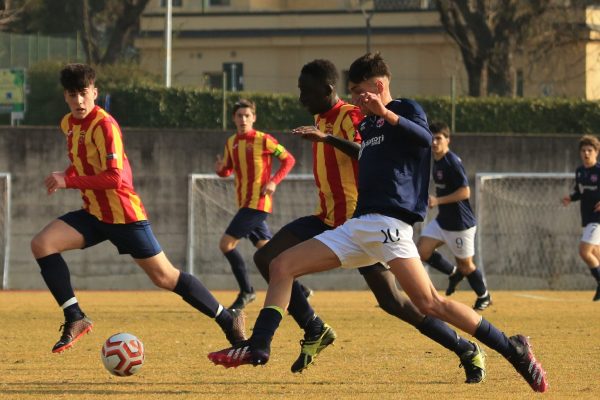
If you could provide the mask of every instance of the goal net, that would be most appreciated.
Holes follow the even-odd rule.
[[[584,262],[578,256],[578,245],[582,230],[578,202],[565,207],[561,203],[561,199],[573,189],[574,173],[479,173],[476,177],[476,209],[478,224],[476,243],[476,254],[478,267],[485,271],[486,278],[492,288],[511,289],[587,289],[592,287],[593,281]]]
[[[237,287],[229,265],[219,248],[219,242],[231,220],[238,210],[235,194],[233,178],[224,179],[214,174],[190,174],[189,179],[188,243],[187,266],[188,272],[200,276],[207,286],[222,289],[233,289]],[[317,190],[312,173],[300,175],[288,175],[278,186],[274,196],[273,213],[266,219],[273,235],[283,226],[297,218],[313,214],[317,204]],[[354,288],[365,283],[357,272],[347,271],[334,271],[302,278],[305,283],[321,288]],[[237,248],[245,259],[252,284],[259,288],[266,287],[263,278],[259,276],[258,271],[254,264],[253,255],[256,250],[249,240],[243,238]]]
[[[10,226],[10,174],[6,173],[0,173],[0,266],[0,270],[2,273],[2,289],[8,289],[9,256]]]

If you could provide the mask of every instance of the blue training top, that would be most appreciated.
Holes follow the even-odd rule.
[[[576,169],[576,178],[574,192],[570,195],[571,201],[576,201],[581,200],[580,206],[580,210],[582,221],[582,226],[585,226],[590,223],[596,223],[600,222],[600,212],[594,212],[594,207],[600,200],[600,163],[588,168],[581,166]]]
[[[437,197],[445,196],[454,192],[460,188],[469,186],[468,179],[460,158],[454,153],[449,151],[439,160],[434,160],[433,167],[433,179],[435,183],[436,193]],[[442,229],[450,231],[462,231],[470,228],[476,225],[476,220],[468,199],[456,202],[437,206],[439,211],[436,220]]]
[[[430,175],[432,135],[429,130],[426,116],[421,106],[413,100],[401,98],[390,102],[385,107],[400,116],[399,123],[392,126],[379,116],[367,116],[360,122],[359,129],[362,141],[358,165],[358,197],[354,217],[371,213],[376,213],[399,219],[411,225],[419,221],[423,221],[427,211],[429,179]]]

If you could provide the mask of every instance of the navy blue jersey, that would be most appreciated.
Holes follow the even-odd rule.
[[[433,178],[435,185],[437,197],[445,196],[453,193],[460,188],[469,186],[467,176],[460,158],[454,153],[449,151],[439,160],[434,160],[433,167]],[[462,231],[470,228],[476,225],[476,221],[468,199],[453,203],[438,205],[439,212],[436,219],[440,227],[445,230],[452,231]]]
[[[358,179],[358,199],[354,216],[375,213],[397,218],[411,225],[424,219],[427,211],[429,181],[430,177],[431,149],[432,136],[429,130],[426,115],[422,108],[417,102],[407,99],[396,99],[385,106],[400,117],[398,125],[390,125],[382,117],[374,116],[365,117],[358,126],[362,140],[359,156]]]
[[[600,222],[600,212],[594,212],[594,208],[597,203],[600,202],[600,164],[599,163],[589,168],[582,166],[578,167],[576,171],[576,178],[574,190],[570,197],[572,201],[581,201],[580,206],[580,210],[582,221],[582,226],[586,226],[587,224]]]

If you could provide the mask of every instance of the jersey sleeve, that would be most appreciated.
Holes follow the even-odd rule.
[[[223,160],[223,166],[221,170],[216,172],[218,176],[223,177],[227,177],[231,175],[233,171],[233,164],[232,145],[233,141],[230,137],[227,142],[224,149]]]
[[[100,122],[94,131],[93,138],[96,144],[99,153],[102,170],[115,169],[123,170],[123,161],[125,156],[121,134],[119,127],[109,119],[105,119],[104,121]]]
[[[579,201],[581,198],[581,192],[579,188],[579,173],[577,173],[578,171],[576,173],[575,181],[573,189],[573,191],[570,195],[571,202],[572,201]]]
[[[402,130],[402,134],[409,135],[420,147],[431,147],[432,139],[432,135],[429,130],[426,116],[424,111],[418,104],[413,101],[403,100],[404,106],[400,112],[393,109],[390,110],[399,115],[398,127]]]
[[[468,187],[469,185],[467,174],[461,161],[458,157],[453,155],[450,159],[450,163],[452,167],[454,184],[457,187]]]
[[[280,162],[280,167],[276,173],[271,177],[271,181],[275,183],[275,184],[279,184],[291,170],[295,164],[295,159],[292,154],[287,151],[284,146],[278,143],[276,139],[271,136],[266,134],[265,137],[265,146],[268,152],[273,156],[278,158]]]

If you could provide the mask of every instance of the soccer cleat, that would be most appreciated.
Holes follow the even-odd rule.
[[[449,296],[455,292],[456,288],[461,281],[463,280],[464,276],[458,271],[455,272],[455,273],[449,276],[449,282],[448,287],[446,290],[446,296]]]
[[[300,341],[301,348],[301,352],[298,358],[291,367],[292,373],[297,373],[301,372],[312,364],[319,353],[334,342],[337,336],[334,330],[327,324],[323,324],[322,332],[319,335],[312,338],[305,338]]]
[[[598,284],[594,297],[593,296],[593,301],[599,301],[600,299],[600,284]]]
[[[54,353],[60,353],[68,349],[84,335],[92,330],[93,322],[84,315],[82,319],[70,322],[66,321],[60,326],[59,331],[63,330],[61,337],[57,343],[53,346],[52,351]]]
[[[269,357],[269,350],[267,349],[263,350],[253,349],[250,345],[249,339],[229,348],[214,352],[208,354],[208,358],[216,365],[222,365],[226,368],[235,368],[241,365],[245,365],[249,364],[254,366],[267,364]]]
[[[245,309],[246,305],[252,302],[256,299],[256,295],[254,291],[252,292],[245,292],[241,291],[233,303],[229,308],[230,310],[234,309],[239,310]]]
[[[460,355],[461,362],[459,367],[464,367],[466,376],[465,383],[470,384],[482,383],[485,379],[486,375],[485,363],[486,355],[475,342],[471,342],[475,349],[466,352]]]
[[[484,310],[489,307],[492,303],[491,297],[489,293],[485,296],[480,298],[478,297],[473,307],[474,310],[478,310],[480,311]]]
[[[533,390],[537,392],[544,392],[548,389],[549,385],[547,380],[546,373],[542,367],[541,363],[537,361],[533,353],[531,345],[526,337],[521,335],[510,336],[509,340],[515,349],[516,354],[508,359],[514,367],[525,379]]]
[[[225,332],[227,340],[234,346],[246,340],[245,328],[246,314],[242,310],[234,309],[230,311],[233,318],[232,326],[229,330]]]

